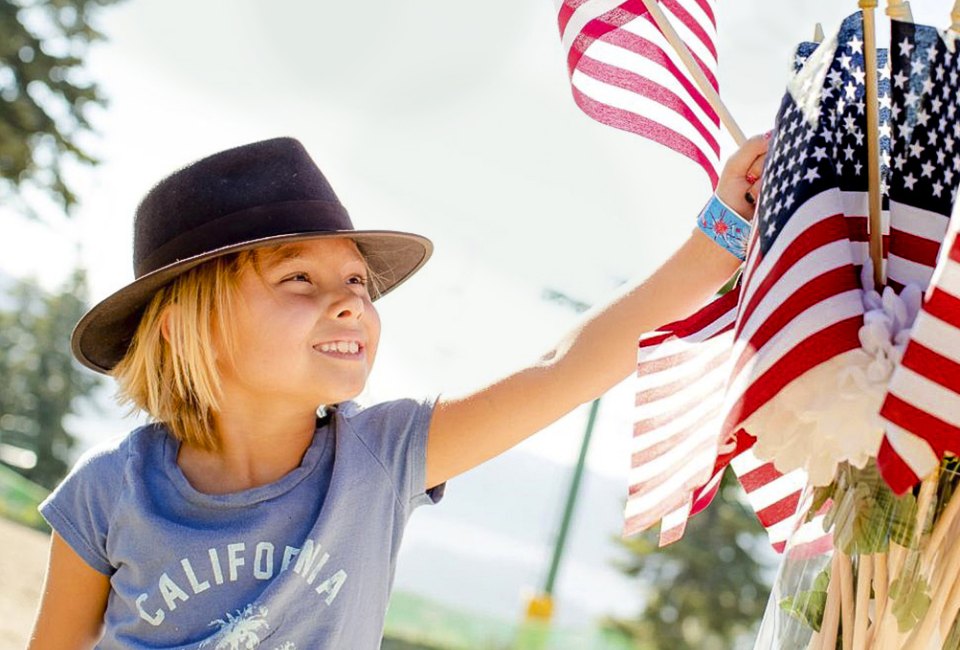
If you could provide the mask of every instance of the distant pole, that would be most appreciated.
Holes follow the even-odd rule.
[[[542,591],[529,600],[526,616],[527,621],[548,624],[552,617],[553,609],[553,594],[556,580],[566,544],[584,471],[586,458],[595,423],[601,400],[597,398],[592,402],[584,435],[581,444],[577,463],[568,490],[560,527],[554,546],[549,571]]]

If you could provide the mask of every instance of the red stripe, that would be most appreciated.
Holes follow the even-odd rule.
[[[883,477],[893,492],[898,495],[903,495],[921,480],[892,447],[885,435],[877,456],[878,466]]]
[[[638,391],[635,397],[635,405],[648,404],[681,392],[696,383],[704,377],[724,364],[729,357],[729,350],[725,349],[720,353],[706,362],[698,363],[686,372],[686,376],[677,379],[669,383],[658,384],[656,388]],[[698,386],[697,393],[701,396],[722,389],[725,382],[725,377],[719,377],[713,381],[709,393],[704,386]]]
[[[686,71],[679,68],[663,48],[668,47],[667,43],[660,44],[626,30],[618,30],[604,36],[603,41],[631,52],[667,70],[674,79],[683,87],[690,99],[696,103],[707,117],[715,124],[719,125],[719,117],[716,111],[703,94],[699,88],[691,79]],[[717,81],[713,71],[705,71],[712,86],[716,87]]]
[[[633,437],[644,435],[661,428],[664,424],[668,424],[689,411],[703,400],[698,396],[694,400],[675,411],[635,422],[633,428]],[[687,438],[694,432],[703,427],[706,423],[715,418],[720,409],[719,404],[718,407],[709,411],[696,421],[673,436],[672,440],[681,440]],[[647,454],[651,457],[655,455],[645,450],[634,455],[634,459],[640,454]],[[636,466],[638,462],[633,462],[631,466]]]
[[[768,462],[738,477],[740,482],[746,493],[751,492],[783,476],[775,467],[772,462]]]
[[[938,457],[948,452],[955,453],[960,452],[960,428],[951,423],[946,422],[904,400],[892,393],[888,393],[881,409],[881,416],[908,431],[916,434],[931,446]]]
[[[739,300],[740,287],[739,285],[732,290],[722,295],[717,297],[689,318],[673,322],[657,329],[659,329],[679,338],[684,338],[705,329],[728,314],[735,309]],[[641,346],[647,347],[645,340]]]
[[[744,295],[749,296],[749,303],[739,311],[737,337],[741,335],[743,326],[748,322],[754,311],[767,294],[781,279],[784,274],[795,264],[811,252],[823,246],[839,240],[847,240],[848,230],[842,214],[835,214],[811,225],[791,241],[754,291],[749,291],[754,278],[749,278]]]
[[[699,22],[694,18],[692,14],[676,0],[661,0],[660,3],[672,13],[691,31],[711,54],[716,63],[718,57],[716,47],[711,37]]]
[[[955,262],[960,263],[960,237],[957,237],[954,241],[949,253],[949,258]]]
[[[938,287],[936,287],[927,301],[924,306],[924,311],[937,318],[956,327],[960,327],[960,299]]]
[[[567,58],[568,71],[571,75],[576,68],[580,59],[593,42],[609,33],[614,32],[628,22],[636,18],[635,14],[625,11],[619,8],[614,9],[586,23],[571,43]]]
[[[906,349],[901,365],[910,369],[917,373],[957,394],[960,394],[960,363],[952,359],[946,357],[912,339]]]
[[[930,267],[935,266],[940,247],[940,242],[932,240],[900,230],[892,229],[891,236],[890,253],[907,260]]]
[[[585,75],[609,85],[617,87],[637,95],[651,100],[678,114],[701,135],[715,153],[719,156],[719,144],[711,129],[703,124],[699,117],[680,96],[665,87],[631,71],[609,65],[585,56],[581,61],[578,70]]]
[[[719,491],[722,481],[722,472],[715,473],[707,483],[696,491],[694,493],[692,497],[692,504],[690,514],[692,516],[697,514],[709,506]]]
[[[770,313],[749,339],[746,347],[735,363],[731,375],[735,377],[740,374],[747,362],[760,352],[773,337],[785,328],[797,317],[830,297],[858,288],[858,282],[850,265],[834,269],[818,276],[793,293]]]
[[[801,495],[800,491],[794,491],[771,505],[757,511],[757,516],[763,525],[768,528],[783,521],[796,514]]]
[[[718,176],[713,163],[700,149],[684,136],[646,117],[603,104],[588,97],[573,87],[574,100],[586,114],[600,122],[619,129],[638,134],[673,150],[697,163],[709,177],[712,188],[716,188]]]
[[[863,321],[862,315],[858,315],[848,319],[837,322],[809,337],[782,357],[762,375],[754,380],[730,410],[722,430],[726,432],[732,431],[792,381],[816,366],[846,351],[859,347],[858,333]]]

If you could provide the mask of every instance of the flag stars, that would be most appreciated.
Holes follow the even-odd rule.
[[[906,105],[914,109],[918,104],[920,97],[919,95],[915,93],[912,87],[905,96],[905,101]]]
[[[852,57],[846,54],[840,55],[840,64],[843,69],[850,70],[852,62]]]
[[[912,75],[923,75],[925,66],[924,62],[918,59],[914,59],[911,63]]]
[[[902,70],[898,70],[897,74],[893,78],[894,84],[898,89],[902,89],[906,86],[904,85],[909,81],[909,77],[905,75]]]
[[[913,42],[912,44],[906,36],[903,41],[899,45],[901,55],[908,57],[910,56],[914,48]]]
[[[859,176],[861,175],[863,166],[861,162],[857,161],[854,166],[855,173],[858,177]]]
[[[942,194],[944,187],[939,181],[935,181],[932,185],[933,190],[932,191],[934,196],[938,198],[942,196]]]
[[[923,94],[927,95],[931,94],[935,88],[933,81],[929,78],[925,78],[923,82]]]
[[[935,170],[935,166],[931,162],[927,161],[922,166],[922,172],[921,177],[932,178],[933,171]]]
[[[856,81],[857,85],[863,85],[865,81],[865,72],[861,67],[857,67],[852,70],[851,75]]]
[[[811,183],[816,180],[820,178],[819,172],[816,167],[809,168],[804,176],[804,180]]]
[[[903,178],[906,189],[913,190],[916,183],[918,179],[914,176],[912,172]]]
[[[917,111],[916,115],[918,123],[922,124],[923,126],[927,126],[930,118],[930,116],[925,110],[921,108],[921,109]]]
[[[863,41],[859,37],[855,35],[854,38],[849,41],[848,46],[851,53],[863,53]]]
[[[928,133],[928,144],[931,146],[936,146],[939,137],[937,132],[931,129]]]
[[[846,99],[851,100],[851,101],[857,99],[857,92],[858,86],[852,82],[848,82],[844,89],[846,94]]]
[[[911,156],[919,159],[925,149],[919,142],[915,142],[909,146]]]

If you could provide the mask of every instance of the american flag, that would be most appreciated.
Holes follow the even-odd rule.
[[[805,477],[800,471],[783,476],[771,463],[757,460],[749,451],[754,439],[740,430],[729,444],[721,445],[721,426],[725,416],[722,400],[731,367],[731,353],[740,292],[739,285],[687,319],[663,327],[640,338],[639,344],[635,421],[624,535],[631,535],[660,522],[660,545],[665,545],[682,538],[687,519],[709,505],[718,490],[726,467],[731,464],[761,522],[767,529],[774,549],[782,550],[792,527]],[[800,43],[792,67],[797,73],[818,44]]]
[[[642,0],[563,0],[558,9],[558,22],[575,101],[587,115],[604,124],[638,134],[681,153],[701,166],[715,188],[718,179],[719,147],[719,117],[685,70],[684,66],[651,17]],[[714,88],[718,89],[717,76],[716,23],[713,0],[660,0],[659,5],[684,42]]]
[[[782,105],[765,172],[765,189],[757,214],[757,234],[750,251],[735,312],[736,323],[732,333],[728,330],[731,313],[714,311],[724,323],[723,342],[735,341],[729,356],[725,403],[718,410],[725,418],[719,437],[711,421],[699,434],[718,448],[717,440],[734,449],[720,455],[710,474],[701,460],[697,476],[709,480],[702,488],[671,497],[675,507],[662,521],[661,541],[670,541],[681,535],[686,516],[708,502],[720,473],[730,460],[776,548],[781,548],[803,506],[798,500],[806,478],[801,471],[782,475],[750,452],[752,437],[741,428],[745,421],[792,381],[826,360],[859,347],[858,330],[862,322],[859,275],[868,251],[865,99],[862,19],[858,13],[844,22],[836,36],[815,49],[808,44],[799,47],[796,66],[804,68],[791,84]],[[895,288],[931,272],[943,231],[943,217],[932,225],[917,219],[915,212],[904,207],[912,202],[894,187],[891,201],[884,200],[885,216],[894,223],[888,237],[890,282]],[[880,110],[884,178],[893,183],[910,173],[901,169],[899,153],[913,143],[895,142],[892,122],[904,115],[896,100],[904,69],[919,74],[916,60],[893,57],[893,75],[885,52],[881,51]],[[698,338],[683,321],[644,338],[640,345],[641,370],[646,359],[666,356],[657,346],[677,343],[668,333],[680,330],[688,342]],[[631,510],[628,500],[627,532],[651,524],[652,504]],[[631,486],[631,497],[637,504],[646,491],[642,483]],[[638,413],[652,406],[638,394]],[[677,394],[685,390],[679,381],[667,386]],[[645,394],[657,399],[655,384],[647,388]],[[950,71],[939,72],[934,62],[933,74],[945,78]],[[921,79],[912,80],[917,89],[924,87]],[[635,433],[639,436],[649,432],[640,427]],[[925,135],[914,130],[914,140]],[[690,320],[704,321],[700,313]],[[940,109],[951,112],[945,102]]]
[[[891,286],[913,283],[927,288],[952,211],[960,178],[960,121],[957,114],[960,96],[960,57],[956,50],[956,36],[950,49],[934,28],[894,22],[892,33],[892,58],[899,69],[893,77],[892,109],[896,136],[890,177],[891,233],[889,272]],[[905,492],[934,469],[945,452],[960,453],[960,247],[953,236],[946,244],[927,296],[913,329],[901,364],[894,374],[881,413],[886,422],[886,434],[877,460],[884,477],[896,492]]]

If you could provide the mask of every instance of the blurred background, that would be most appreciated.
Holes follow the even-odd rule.
[[[124,433],[140,422],[114,405],[111,385],[72,363],[67,344],[71,328],[85,308],[130,280],[132,214],[141,196],[161,177],[194,159],[235,145],[281,134],[303,140],[360,227],[414,231],[434,239],[437,253],[416,279],[378,304],[385,325],[379,360],[362,402],[469,390],[535,358],[574,323],[582,307],[605,299],[621,282],[651,273],[686,236],[710,190],[706,178],[690,161],[646,141],[590,121],[572,103],[552,1],[375,0],[363,3],[243,0],[0,0],[0,515],[0,649],[23,647],[40,591],[47,538],[35,507],[87,446]],[[452,481],[440,507],[418,510],[405,534],[384,648],[749,648],[777,562],[731,483],[720,501],[693,521],[683,542],[658,551],[652,534],[621,540],[633,398],[628,382],[606,394],[592,418],[589,404],[498,459]],[[811,38],[818,20],[829,33],[857,3],[808,0],[802,3],[728,2],[718,8],[721,90],[727,104],[747,134],[770,129],[783,89],[794,44]],[[928,0],[913,7],[918,21],[947,26],[950,0]],[[575,471],[588,427],[592,432],[582,474]],[[548,591],[554,614],[545,625],[542,609]],[[564,520],[570,523],[565,545],[557,546]],[[576,476],[576,501],[568,499]]]

